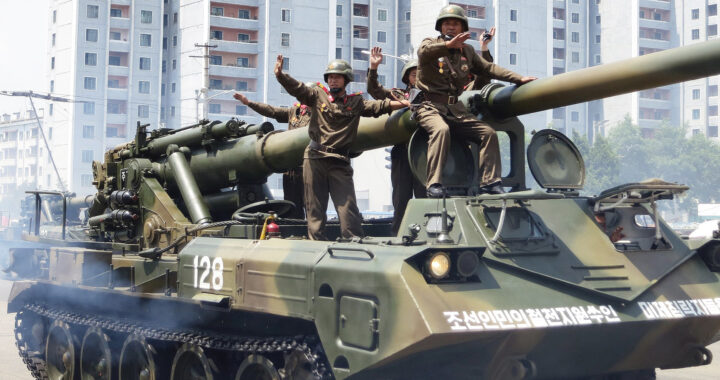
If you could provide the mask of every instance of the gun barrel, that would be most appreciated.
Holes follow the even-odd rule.
[[[645,55],[616,62],[565,73],[546,78],[539,79],[518,87],[510,86],[495,90],[488,97],[488,104],[491,111],[496,117],[510,117],[618,95],[710,76],[720,73],[720,39],[713,40]]]

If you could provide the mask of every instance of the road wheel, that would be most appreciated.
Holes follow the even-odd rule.
[[[112,371],[112,362],[109,337],[98,327],[89,327],[82,341],[81,352],[80,371],[82,380],[110,380]]]
[[[277,370],[274,365],[269,359],[262,355],[252,354],[247,357],[241,364],[234,379],[237,380],[281,380]]]
[[[136,334],[131,334],[125,341],[122,348],[119,364],[119,378],[123,380],[155,380],[159,377],[155,360],[158,352],[147,342],[143,336]]]
[[[187,343],[184,343],[178,350],[173,361],[171,376],[171,380],[213,380],[213,367],[201,347]]]
[[[64,321],[55,321],[51,326],[49,330],[46,342],[45,352],[48,378],[51,380],[71,380],[74,378],[75,364],[75,348],[69,326]]]

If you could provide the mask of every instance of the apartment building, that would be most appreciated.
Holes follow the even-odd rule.
[[[128,0],[55,0],[50,3],[50,23],[48,29],[48,86],[51,93],[65,96],[75,102],[49,104],[45,117],[47,127],[53,129],[52,147],[61,176],[66,179],[68,189],[79,194],[93,193],[91,166],[92,160],[102,160],[104,151],[133,137],[137,122],[158,126],[160,122],[161,61],[162,57],[161,43],[163,4],[160,0],[139,2]]]

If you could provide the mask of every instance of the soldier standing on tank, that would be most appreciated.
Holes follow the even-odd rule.
[[[252,109],[260,115],[274,119],[280,123],[288,123],[288,130],[305,127],[309,124],[311,115],[310,110],[307,106],[299,103],[294,104],[293,107],[276,107],[263,103],[251,101],[241,93],[235,93],[234,98]],[[304,188],[302,166],[298,166],[289,170],[282,175],[284,200],[292,201],[295,205],[295,210],[287,216],[291,218],[305,219],[304,192]]]
[[[496,133],[489,125],[470,114],[458,98],[467,82],[469,74],[507,81],[520,85],[536,79],[535,77],[525,77],[486,61],[477,54],[472,46],[464,43],[470,37],[467,19],[463,9],[456,5],[449,5],[441,9],[434,28],[442,34],[437,37],[424,39],[418,50],[418,88],[423,91],[424,100],[416,110],[416,119],[421,127],[428,131],[429,137],[427,175],[427,194],[431,197],[442,197],[445,192],[442,183],[442,169],[445,163],[450,145],[450,134],[451,128],[455,135],[479,144],[480,152],[480,191],[486,193],[504,193],[501,182],[501,165],[498,140]]]
[[[391,151],[391,168],[392,200],[394,210],[392,224],[392,233],[397,234],[409,200],[413,198],[413,193],[416,198],[425,198],[425,185],[415,178],[410,168],[408,156],[407,143],[394,145]],[[398,88],[386,89],[379,83],[377,69],[383,60],[382,49],[378,47],[373,47],[371,52],[367,77],[367,91],[374,98],[379,100],[388,99],[409,99],[409,93],[411,89],[415,88],[417,67],[417,60],[411,60],[404,65],[401,74],[401,80],[407,86],[403,89]]]
[[[308,87],[282,71],[283,55],[278,55],[274,71],[278,81],[289,93],[311,109],[311,120],[308,131],[311,141],[304,153],[303,170],[305,189],[305,202],[308,225],[308,237],[313,240],[327,240],[324,230],[327,217],[328,194],[332,198],[340,221],[341,235],[344,239],[363,235],[361,223],[362,219],[357,206],[353,178],[353,170],[350,164],[350,145],[356,137],[360,116],[376,117],[410,105],[407,101],[395,101],[385,100],[365,101],[358,93],[346,94],[346,85],[353,80],[353,72],[349,63],[343,60],[334,60],[329,63],[324,74],[324,79],[328,86]]]

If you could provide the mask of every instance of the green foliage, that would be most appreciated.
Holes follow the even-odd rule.
[[[573,140],[585,161],[586,175],[584,190],[586,194],[598,194],[602,191],[618,184],[618,180],[620,167],[620,161],[617,153],[606,139],[598,135],[591,146],[586,137],[580,135],[573,131]]]

